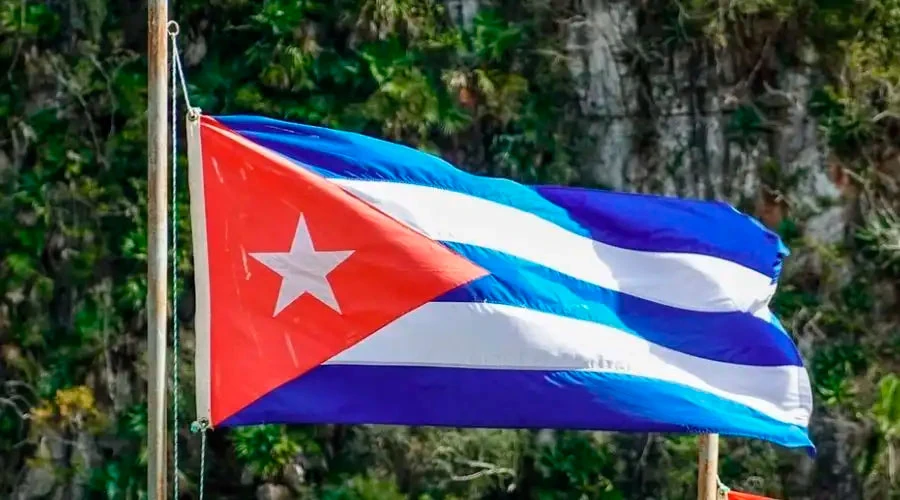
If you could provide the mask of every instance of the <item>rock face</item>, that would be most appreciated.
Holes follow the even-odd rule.
[[[12,496],[15,500],[24,500],[48,498],[64,498],[74,500],[84,499],[84,487],[88,479],[87,475],[90,468],[98,463],[99,458],[93,436],[85,432],[78,432],[74,439],[66,439],[60,436],[47,435],[38,440],[38,448],[33,465],[27,468],[22,481],[17,487]],[[60,469],[70,472],[69,484],[65,484],[64,476],[59,473]]]
[[[58,446],[51,446],[50,441],[45,439],[40,441],[36,455],[41,462],[40,466],[31,467],[26,471],[24,479],[17,489],[13,496],[17,500],[27,500],[45,497],[51,493],[56,486],[56,479],[51,464],[53,459],[63,456],[63,450]]]
[[[598,181],[615,189],[634,190],[700,198],[714,198],[739,203],[757,199],[763,179],[758,169],[768,161],[780,165],[783,171],[797,173],[806,195],[803,203],[820,203],[820,198],[834,198],[840,194],[825,176],[827,156],[806,105],[817,75],[806,65],[787,67],[765,77],[773,82],[765,84],[752,103],[746,98],[758,74],[746,75],[744,58],[704,44],[659,44],[659,35],[666,28],[641,9],[639,3],[613,0],[586,0],[582,2],[583,15],[570,23],[568,47],[571,71],[579,85],[584,109],[592,118],[591,135],[594,140],[591,168]],[[815,55],[809,50],[801,49],[801,63],[813,63]],[[759,63],[771,55],[761,54]]]
[[[289,500],[294,498],[291,493],[288,487],[283,485],[278,485],[269,483],[265,483],[257,488],[256,495],[257,500]]]
[[[480,6],[479,0],[447,0],[446,5],[449,13],[456,23],[462,26],[470,27]]]

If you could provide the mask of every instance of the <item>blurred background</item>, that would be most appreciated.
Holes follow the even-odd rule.
[[[800,346],[815,386],[815,411],[811,427],[817,459],[760,442],[723,438],[719,472],[725,484],[786,499],[900,499],[900,227],[900,86],[900,0],[178,0],[169,12],[181,25],[180,47],[192,102],[210,114],[251,113],[372,134],[431,151],[472,172],[534,183],[566,184],[728,201],[778,231],[792,250],[772,306]],[[0,0],[0,499],[137,499],[146,496],[146,109],[146,4],[138,0]],[[696,438],[691,436],[541,431],[419,429],[357,426],[262,426],[210,433],[206,495],[210,498],[367,500],[508,499],[688,499],[696,496]],[[187,190],[179,188],[179,321],[184,329],[182,423],[193,421],[191,256]],[[197,498],[200,439],[181,425],[183,498]]]

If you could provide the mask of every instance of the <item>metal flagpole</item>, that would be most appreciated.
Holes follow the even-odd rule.
[[[718,470],[719,434],[704,434],[699,436],[698,442],[699,446],[698,467],[698,500],[717,500],[718,492]]]
[[[167,494],[166,433],[167,422],[166,405],[166,350],[167,280],[168,224],[167,215],[168,198],[167,117],[167,69],[168,63],[167,0],[148,0],[148,222],[147,236],[148,274],[147,302],[148,344],[148,500],[163,500]]]

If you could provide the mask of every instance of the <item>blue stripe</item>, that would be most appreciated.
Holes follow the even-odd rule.
[[[446,246],[492,273],[451,291],[434,300],[446,302],[484,302],[522,307],[572,318],[600,323],[642,338],[655,344],[698,357],[722,362],[761,366],[802,365],[800,354],[787,333],[776,323],[767,322],[750,314],[734,312],[713,313],[690,311],[667,306],[619,292],[613,291],[576,279],[540,265],[510,255],[476,246],[442,242]]]
[[[615,241],[616,246],[637,250],[652,251],[667,248],[674,252],[689,252],[716,256],[737,262],[770,276],[778,277],[784,258],[789,255],[789,250],[777,235],[763,226],[759,222],[724,203],[625,193],[607,192],[601,197],[596,195],[596,191],[582,188],[553,186],[539,186],[535,188],[542,196],[558,206],[565,208],[571,218],[590,230],[592,239],[606,242]],[[763,245],[746,244],[760,239],[766,240]],[[692,235],[703,235],[699,239]]]
[[[689,252],[717,257],[737,263],[776,279],[788,251],[777,236],[754,220],[723,203],[669,198],[657,196],[544,186],[528,187],[509,180],[476,176],[458,169],[435,156],[400,145],[358,134],[252,116],[218,116],[217,120],[238,133],[311,169],[326,177],[397,182],[435,187],[483,198],[531,213],[573,232],[620,248],[662,252]]]
[[[323,365],[279,387],[230,417],[221,424],[225,427],[269,423],[308,423],[375,424],[505,428],[558,428],[634,432],[673,432],[712,433],[762,439],[789,447],[805,447],[811,454],[815,452],[805,427],[780,422],[743,405],[686,386],[621,374],[575,371],[500,370],[431,367]]]

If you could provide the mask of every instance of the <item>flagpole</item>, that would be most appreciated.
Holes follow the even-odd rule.
[[[148,364],[148,500],[164,500],[167,491],[166,442],[166,365],[167,265],[168,231],[167,208],[168,203],[167,140],[167,73],[168,53],[166,28],[168,19],[167,0],[148,0],[148,164],[148,217],[147,240],[148,274],[147,290]]]
[[[701,434],[698,440],[699,449],[698,462],[698,500],[717,500],[718,490],[718,470],[719,434]]]

